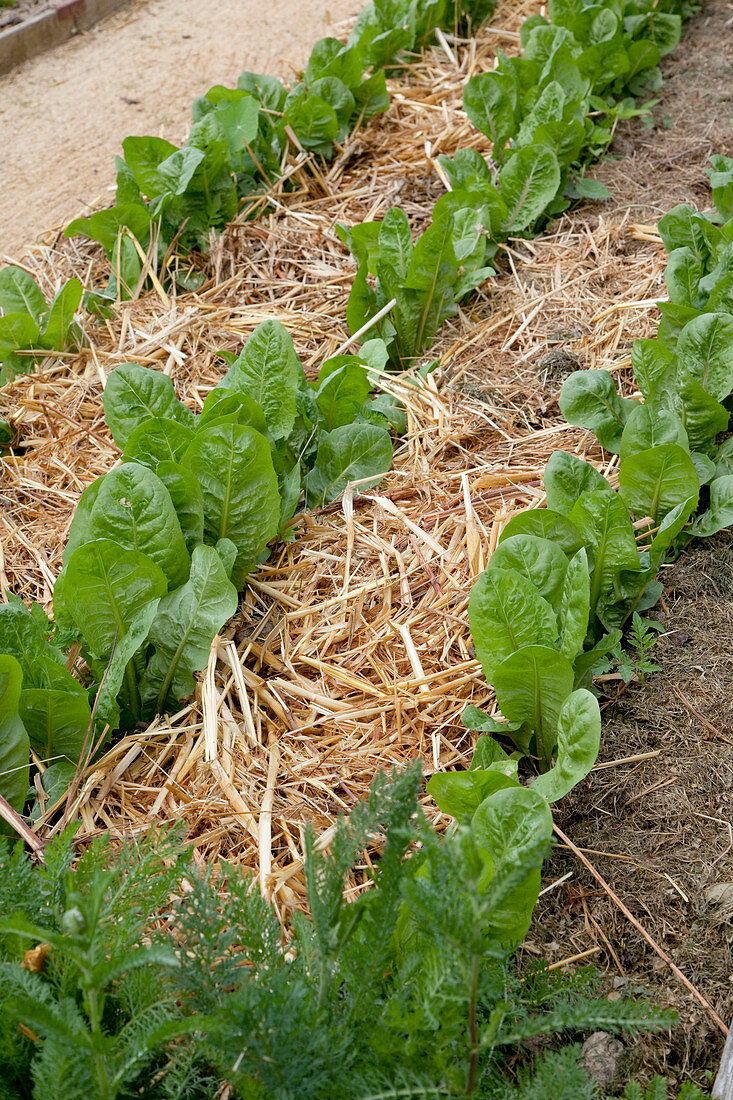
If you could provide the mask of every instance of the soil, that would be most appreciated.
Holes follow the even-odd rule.
[[[340,22],[358,13],[362,0],[223,0],[136,0],[130,5],[52,51],[36,57],[0,79],[0,256],[20,255],[37,235],[82,213],[82,207],[114,186],[114,158],[128,134],[155,134],[181,144],[188,130],[192,100],[215,83],[232,85],[244,69],[288,76],[304,63],[316,39],[333,32]]]
[[[593,863],[632,912],[727,1023],[733,1019],[733,746],[733,537],[728,532],[689,548],[665,574],[665,594],[654,613],[665,629],[652,655],[661,670],[650,675],[644,685],[613,682],[604,705],[602,762],[653,753],[649,758],[598,770],[557,807],[557,823]],[[664,62],[664,81],[651,125],[623,124],[611,154],[592,174],[606,183],[614,196],[601,217],[619,221],[628,210],[632,221],[653,223],[677,202],[691,202],[703,209],[712,206],[705,169],[710,153],[733,154],[733,6],[716,0],[691,22],[678,49]],[[694,1001],[570,852],[558,846],[544,872],[548,885],[571,871],[573,877],[541,898],[526,949],[553,962],[597,946],[601,950],[588,961],[605,969],[609,997],[644,990],[653,1002],[676,1008],[682,1025],[659,1037],[642,1037],[629,1044],[621,1064],[622,1075],[662,1073],[675,1085],[690,1077],[705,1089],[719,1064],[724,1039],[706,1011]],[[552,383],[566,367],[561,346],[551,362],[541,363],[537,373],[549,396],[557,391]],[[598,223],[598,216],[578,213],[577,219]]]
[[[0,7],[0,30],[20,24],[42,13],[50,8],[49,0],[18,0],[9,7]]]

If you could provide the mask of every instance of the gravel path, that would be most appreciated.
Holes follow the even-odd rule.
[[[18,255],[40,233],[77,215],[85,204],[114,186],[114,158],[128,134],[155,134],[179,143],[186,137],[192,100],[215,83],[232,84],[243,69],[285,76],[304,63],[314,42],[361,9],[362,0],[133,0],[130,6],[57,49],[33,59],[0,80],[0,259]]]

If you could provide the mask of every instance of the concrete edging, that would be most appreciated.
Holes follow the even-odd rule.
[[[18,25],[9,27],[0,33],[0,74],[6,73],[18,65],[44,51],[57,46],[76,34],[91,28],[96,22],[115,11],[129,4],[130,0],[51,0],[50,9]]]

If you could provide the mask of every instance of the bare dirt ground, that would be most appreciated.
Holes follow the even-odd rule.
[[[285,76],[304,63],[316,39],[332,32],[334,25],[359,11],[362,0],[265,0],[136,0],[130,6],[57,49],[31,60],[0,80],[0,257],[18,255],[33,239],[54,224],[76,217],[85,202],[92,201],[114,184],[114,158],[128,134],[155,134],[180,143],[186,136],[193,98],[215,83],[232,84],[245,68]]]

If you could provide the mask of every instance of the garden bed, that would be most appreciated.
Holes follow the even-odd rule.
[[[408,432],[382,485],[302,518],[296,543],[279,546],[249,585],[238,613],[221,634],[194,700],[176,716],[124,738],[89,769],[63,818],[81,817],[84,840],[104,831],[120,836],[182,818],[202,865],[229,859],[256,875],[282,917],[305,904],[304,827],[308,822],[325,838],[337,817],[362,799],[376,771],[420,757],[426,774],[468,765],[473,741],[459,718],[466,703],[490,700],[472,648],[466,614],[469,591],[510,515],[543,499],[542,476],[549,455],[561,448],[598,461],[602,453],[589,434],[562,421],[557,404],[560,381],[577,366],[604,367],[628,385],[631,341],[653,333],[666,256],[652,227],[661,211],[690,198],[709,205],[703,169],[710,151],[730,153],[726,81],[717,79],[718,107],[693,74],[691,96],[679,68],[705,76],[724,33],[730,10],[717,1],[692,26],[679,51],[666,62],[673,79],[655,111],[655,132],[624,126],[614,160],[592,173],[610,186],[613,199],[566,216],[541,238],[513,243],[497,277],[445,326],[431,354],[442,360],[420,391],[395,378],[383,381],[408,407]],[[6,387],[4,409],[12,409],[21,444],[7,463],[1,588],[49,606],[72,513],[81,491],[118,457],[101,416],[101,391],[110,369],[130,359],[174,376],[179,395],[196,408],[221,374],[218,352],[233,350],[265,318],[284,322],[308,370],[349,342],[344,308],[354,269],[333,228],[380,216],[398,199],[414,228],[426,223],[442,187],[433,158],[461,147],[468,133],[459,98],[468,75],[489,67],[496,50],[516,47],[519,26],[535,5],[505,3],[471,50],[429,52],[392,85],[391,111],[351,138],[327,170],[302,167],[296,192],[275,189],[266,218],[233,224],[216,243],[204,286],[194,294],[150,294],[124,305],[106,325],[89,331],[90,346]],[[648,930],[726,1021],[733,1015],[727,893],[733,872],[730,826],[731,661],[726,645],[732,610],[730,538],[725,534],[693,550],[665,574],[660,665],[643,687],[609,680],[600,765],[559,808],[558,823],[591,858]],[[605,970],[609,991],[645,987],[657,1002],[677,1006],[682,1021],[671,1037],[643,1040],[630,1057],[630,1070],[703,1080],[720,1055],[720,1035],[568,852],[558,849],[544,870],[547,885],[572,871],[572,877],[541,899],[524,951],[555,963],[583,954]],[[95,245],[61,241],[36,251],[31,265],[44,290],[74,273],[88,280],[103,264]],[[60,827],[55,806],[34,827],[43,838]]]

